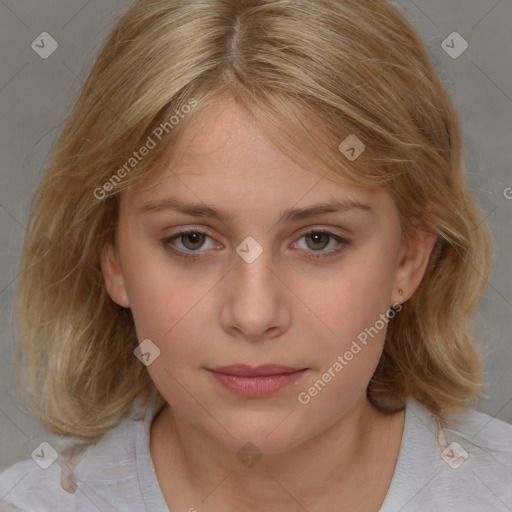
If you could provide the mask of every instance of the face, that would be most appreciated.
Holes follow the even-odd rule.
[[[150,188],[124,193],[121,199],[117,249],[103,256],[103,269],[108,292],[118,304],[131,308],[139,341],[149,339],[161,352],[147,368],[153,380],[175,414],[234,451],[251,441],[263,453],[280,453],[324,432],[361,401],[381,354],[391,305],[410,296],[421,279],[428,250],[403,244],[397,210],[388,192],[332,183],[318,173],[302,167],[274,148],[243,109],[227,101],[193,119],[185,136]],[[218,370],[230,365],[282,365],[290,368],[278,368],[254,371],[258,376],[239,375],[244,369]]]

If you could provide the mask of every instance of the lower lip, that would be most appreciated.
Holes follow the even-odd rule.
[[[219,373],[210,371],[211,375],[223,386],[231,391],[244,396],[253,397],[259,397],[273,394],[298,380],[306,371],[306,369],[291,373],[261,376],[241,376]]]

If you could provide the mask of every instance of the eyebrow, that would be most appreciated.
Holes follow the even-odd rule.
[[[136,213],[139,215],[170,210],[196,217],[205,217],[226,222],[233,220],[237,212],[234,214],[221,209],[216,208],[207,204],[184,202],[176,198],[169,197],[163,199],[152,201],[142,206]],[[289,222],[302,220],[322,214],[329,213],[346,212],[352,210],[356,210],[367,213],[374,213],[373,207],[360,202],[347,199],[330,202],[324,202],[303,208],[288,208],[282,212],[278,222]]]

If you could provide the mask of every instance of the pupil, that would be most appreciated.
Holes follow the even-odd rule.
[[[185,239],[187,242],[191,242],[191,245],[196,245],[194,244],[201,246],[203,241],[203,235],[199,233],[195,232],[192,232],[185,235]],[[191,247],[194,248],[198,248],[196,247]]]
[[[321,243],[322,239],[323,238],[327,238],[327,235],[324,233],[314,233],[310,235],[313,240],[313,243],[316,244]],[[316,248],[314,247],[313,247],[311,248]]]

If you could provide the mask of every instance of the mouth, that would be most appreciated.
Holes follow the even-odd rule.
[[[272,364],[253,367],[243,364],[225,366],[212,369],[207,369],[212,376],[214,380],[225,388],[237,394],[249,397],[258,397],[270,395],[275,393],[295,382],[299,379],[307,372],[308,368],[301,368]]]

